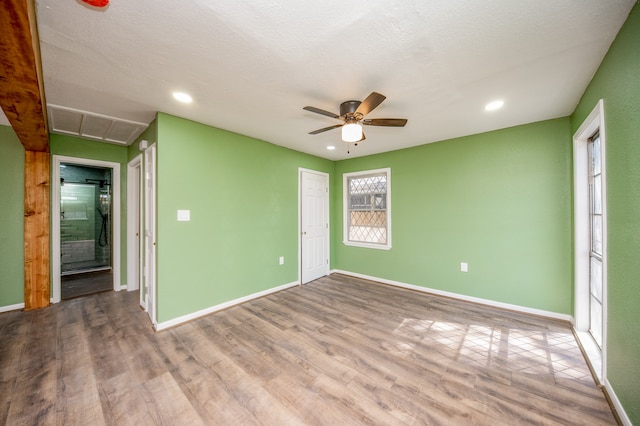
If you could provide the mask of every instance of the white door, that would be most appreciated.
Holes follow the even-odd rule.
[[[300,191],[301,207],[300,218],[301,239],[300,243],[301,249],[301,283],[304,284],[328,274],[329,268],[329,204],[328,200],[329,176],[324,173],[300,169]]]
[[[141,266],[144,263],[141,257],[141,225],[143,218],[141,210],[141,196],[144,190],[141,186],[142,178],[142,166],[141,154],[128,163],[127,174],[127,291],[139,290],[142,279],[142,270]],[[142,296],[143,292],[140,291],[141,303],[143,304]]]
[[[153,324],[157,324],[156,313],[156,210],[156,145],[154,144],[145,150],[144,157],[145,165],[144,169],[145,175],[145,192],[144,238],[145,258],[143,271],[144,277],[144,295],[146,309]]]

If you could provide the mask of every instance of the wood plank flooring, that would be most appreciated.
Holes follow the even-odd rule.
[[[0,313],[0,425],[335,425],[373,424],[494,425],[535,424],[611,425],[617,423],[602,393],[596,386],[567,324],[437,297],[334,274],[311,283],[258,299],[159,333],[153,333],[147,315],[138,308],[138,292],[110,292],[69,300],[39,311]]]

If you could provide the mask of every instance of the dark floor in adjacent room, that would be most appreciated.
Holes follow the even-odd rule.
[[[93,271],[61,276],[61,298],[64,300],[96,293],[113,290],[113,275],[112,270],[104,270],[102,271]]]

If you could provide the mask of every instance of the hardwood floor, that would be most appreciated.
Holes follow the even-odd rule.
[[[214,425],[261,424],[265,425],[438,424],[446,425],[547,424],[617,424],[601,391],[597,388],[567,324],[469,304],[334,274],[306,285],[284,291],[154,334],[146,315],[138,306],[138,292],[108,292],[70,300],[39,311],[0,313],[0,424],[115,425]]]

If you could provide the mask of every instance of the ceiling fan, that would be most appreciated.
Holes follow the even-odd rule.
[[[346,142],[359,142],[365,140],[365,136],[362,130],[362,125],[401,127],[406,125],[408,119],[390,118],[366,119],[364,117],[383,102],[387,98],[379,93],[373,92],[363,101],[349,100],[340,104],[340,115],[318,108],[310,106],[306,106],[302,109],[340,120],[344,123],[337,124],[316,130],[308,133],[313,135],[337,128],[342,127],[342,140]]]

